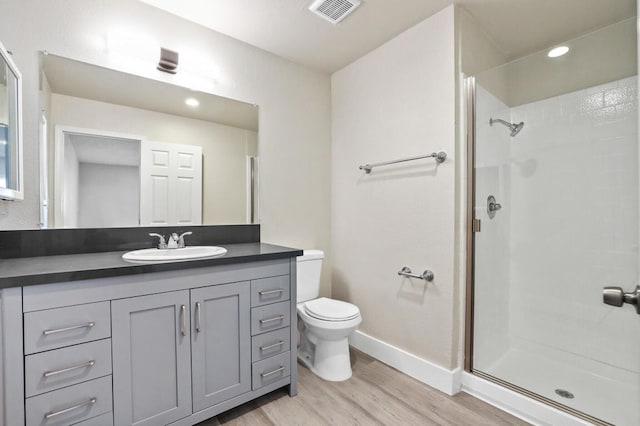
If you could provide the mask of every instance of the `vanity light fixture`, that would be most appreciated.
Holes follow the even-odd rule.
[[[198,100],[194,98],[188,98],[185,100],[185,104],[191,107],[198,107],[200,104]]]
[[[178,52],[167,49],[160,47],[160,59],[157,65],[158,70],[172,74],[177,74],[177,69],[179,56]]]
[[[108,32],[106,38],[106,47],[112,64],[118,67],[123,67],[128,71],[134,73],[148,73],[150,68],[154,67],[161,71],[176,75],[173,80],[175,84],[201,91],[209,91],[214,89],[218,82],[221,72],[220,67],[211,61],[205,58],[201,51],[194,51],[185,46],[180,48],[181,52],[161,47],[160,42],[149,35],[135,30],[118,29]],[[181,68],[178,73],[178,64]]]
[[[569,47],[567,46],[559,46],[552,49],[547,53],[548,57],[553,58],[559,57],[564,55],[569,51]]]

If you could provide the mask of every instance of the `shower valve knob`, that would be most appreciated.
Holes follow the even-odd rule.
[[[606,304],[618,307],[620,307],[625,303],[627,303],[635,306],[637,313],[640,314],[640,285],[638,285],[633,292],[626,293],[619,287],[607,287],[603,288],[603,302]]]
[[[493,195],[489,195],[487,199],[487,213],[490,219],[494,218],[497,211],[498,211],[502,208],[501,204],[498,203]]]

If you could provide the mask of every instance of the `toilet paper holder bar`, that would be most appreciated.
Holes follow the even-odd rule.
[[[413,274],[411,268],[407,266],[403,266],[401,270],[399,272],[398,270],[398,275],[414,278],[425,280],[429,282],[433,281],[434,277],[434,276],[433,272],[429,270],[425,270],[422,274],[422,275]]]

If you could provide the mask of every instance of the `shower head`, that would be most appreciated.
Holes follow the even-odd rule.
[[[516,123],[510,123],[504,120],[500,119],[496,119],[490,118],[490,125],[492,126],[494,122],[498,122],[508,127],[511,131],[510,136],[513,137],[517,135],[522,129],[523,128],[525,123],[524,122]]]

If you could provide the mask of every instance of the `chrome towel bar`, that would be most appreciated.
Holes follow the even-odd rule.
[[[447,154],[442,151],[438,152],[434,152],[430,154],[414,157],[383,162],[363,165],[359,166],[359,170],[364,170],[368,175],[374,167],[382,166],[387,165],[394,164],[402,162],[412,161],[427,158],[435,158],[436,162],[439,164],[445,161]]]
[[[422,274],[422,275],[413,274],[411,268],[407,266],[403,266],[401,270],[399,272],[398,270],[398,275],[414,278],[425,280],[429,282],[433,281],[434,277],[434,276],[433,272],[429,270],[425,270]]]

